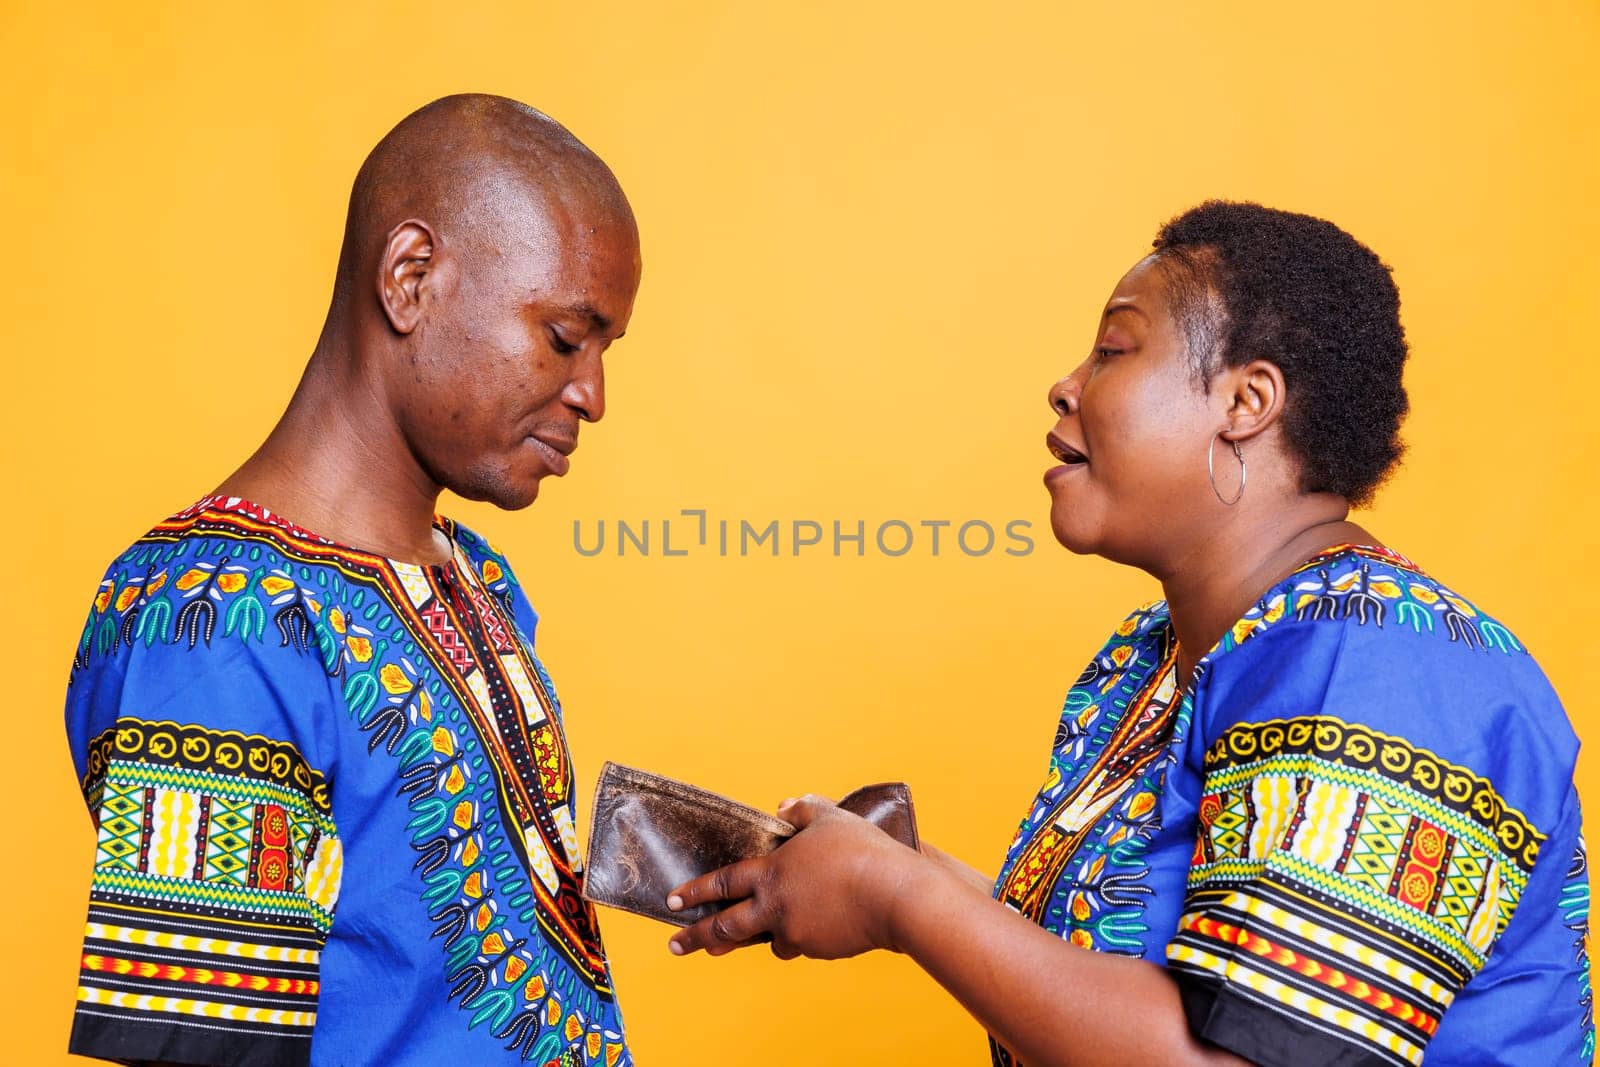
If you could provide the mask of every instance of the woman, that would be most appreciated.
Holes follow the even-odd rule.
[[[816,796],[786,803],[778,814],[804,829],[771,856],[728,867],[674,890],[669,908],[728,900],[727,909],[673,936],[672,951],[720,953],[770,937],[778,956],[844,957],[880,947],[908,953],[987,1027],[997,1064],[1345,1064],[1589,1062],[1593,1043],[1586,953],[1587,889],[1573,772],[1577,743],[1556,696],[1514,635],[1346,518],[1370,497],[1398,458],[1406,347],[1390,272],[1372,252],[1330,223],[1249,204],[1210,202],[1170,222],[1109,298],[1091,357],[1051,389],[1051,526],[1064,547],[1141,568],[1161,582],[1165,598],[1128,616],[1068,694],[1047,778],[994,882],[933,849],[919,855]]]

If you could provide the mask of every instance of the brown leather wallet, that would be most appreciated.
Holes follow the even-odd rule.
[[[666,895],[683,882],[741,860],[770,853],[797,831],[795,827],[774,816],[676,780],[607,762],[598,781],[590,831],[583,897],[592,902],[619,908],[678,926],[687,926],[721,909],[716,905],[701,905],[674,913],[666,908]],[[887,783],[859,788],[838,802],[840,807],[868,820],[908,847],[919,848],[910,790],[904,783]]]

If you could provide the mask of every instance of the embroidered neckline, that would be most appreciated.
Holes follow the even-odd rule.
[[[441,564],[427,564],[395,559],[373,551],[361,549],[332,539],[300,525],[282,514],[246,498],[223,494],[209,494],[171,517],[170,522],[186,521],[208,512],[231,517],[242,516],[272,527],[296,539],[335,550],[349,557],[382,562],[399,572],[444,572],[459,565],[464,548],[457,539],[458,526],[452,519],[435,513],[432,525],[448,538],[452,552],[450,560]]]
[[[1319,552],[1293,571],[1284,581],[1326,560],[1345,555],[1358,555],[1399,566],[1420,576],[1427,576],[1425,572],[1414,562],[1402,554],[1383,546],[1347,542],[1331,546]],[[1275,591],[1284,582],[1278,582],[1268,589],[1261,599]]]
[[[1189,699],[1215,658],[1228,652],[1292,614],[1287,611],[1272,619],[1263,622],[1274,599],[1292,590],[1297,580],[1306,574],[1333,561],[1351,557],[1369,559],[1402,569],[1435,585],[1440,585],[1409,558],[1387,547],[1346,542],[1334,545],[1319,551],[1284,577],[1267,588],[1257,599],[1196,662],[1187,683],[1181,686],[1184,699]],[[1166,614],[1165,626],[1170,630],[1172,626],[1170,608],[1163,600],[1162,605]]]

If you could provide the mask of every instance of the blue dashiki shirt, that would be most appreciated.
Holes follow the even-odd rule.
[[[1175,684],[1175,639],[1164,602],[1138,610],[1120,625],[1067,695],[1046,781],[1017,833],[995,886],[997,899],[1080,947],[1162,962],[1177,982],[1192,1032],[1255,1063],[1274,1065],[1512,1064],[1542,1067],[1590,1063],[1595,1049],[1587,942],[1588,884],[1573,771],[1578,744],[1561,705],[1533,659],[1507,629],[1393,552],[1345,546],[1323,553],[1267,593],[1201,662],[1187,694]],[[1009,1050],[990,1042],[996,1064],[1016,1063]]]
[[[73,665],[66,710],[67,733],[98,840],[70,1051],[112,1059],[246,1065],[527,1062],[573,1067],[631,1065],[594,914],[583,899],[570,766],[556,695],[532,648],[536,618],[503,556],[467,529],[440,519],[454,558],[438,567],[401,563],[335,545],[243,500],[211,497],[157,526],[112,564],[100,586]]]

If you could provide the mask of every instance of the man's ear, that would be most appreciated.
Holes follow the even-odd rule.
[[[1281,369],[1272,361],[1257,359],[1239,367],[1228,367],[1217,382],[1226,397],[1229,426],[1222,434],[1223,439],[1232,442],[1246,441],[1262,433],[1278,421],[1282,414],[1286,398],[1285,380]]]
[[[389,233],[379,266],[377,281],[378,298],[393,329],[399,334],[408,335],[416,328],[422,313],[421,295],[424,281],[434,266],[435,236],[427,223],[417,219],[408,219],[394,227]]]

